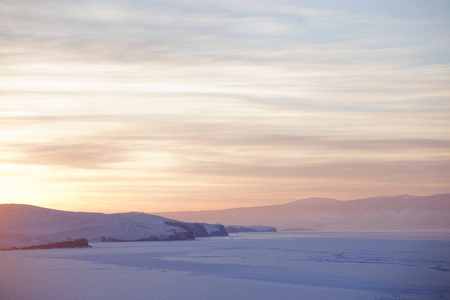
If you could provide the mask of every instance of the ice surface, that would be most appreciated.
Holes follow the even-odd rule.
[[[450,233],[420,233],[413,235],[371,233],[341,233],[275,233],[235,234],[228,237],[202,239],[187,241],[119,243],[94,243],[91,249],[61,249],[0,252],[0,300],[48,299],[99,299],[212,299],[216,300],[239,299],[368,299],[378,300],[445,299],[450,299]]]

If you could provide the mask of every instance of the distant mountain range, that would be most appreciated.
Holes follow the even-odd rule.
[[[0,248],[25,247],[58,243],[86,238],[91,242],[144,241],[177,240],[193,239],[198,237],[229,235],[223,225],[216,224],[194,223],[186,223],[158,216],[141,213],[130,213],[112,214],[73,212],[55,210],[34,206],[18,204],[1,204],[0,209]]]
[[[219,210],[199,211],[168,212],[156,213],[159,215],[188,222],[203,222],[227,224],[252,225],[258,224],[274,226],[279,230],[316,230],[327,231],[360,230],[450,230],[450,193],[427,196],[412,196],[408,195],[388,196],[383,196],[347,201],[340,201],[335,199],[321,198],[312,198],[295,201],[287,204]]]

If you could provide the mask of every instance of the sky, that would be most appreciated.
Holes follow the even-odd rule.
[[[217,209],[275,204],[311,197],[328,197],[344,200],[399,194],[425,195],[450,192],[450,2],[446,0],[348,1],[279,0],[245,1],[230,0],[154,1],[61,1],[1,0],[0,5],[0,178],[0,203],[23,203],[65,210],[110,212],[141,211],[150,212]]]

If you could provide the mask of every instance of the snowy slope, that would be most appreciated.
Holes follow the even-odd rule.
[[[195,225],[196,228],[202,228],[207,233],[201,236],[218,235],[213,229],[220,231],[221,225],[199,224],[192,224],[188,226],[181,222],[153,215],[137,213],[107,214],[59,211],[29,205],[11,204],[2,204],[0,208],[0,248],[19,247],[58,242],[73,239],[86,238],[90,241],[132,241],[155,240],[173,240],[194,239],[196,234],[191,228]],[[226,231],[221,234],[226,236]]]
[[[259,224],[274,226],[280,230],[294,228],[299,228],[328,231],[339,230],[450,230],[450,193],[428,196],[414,196],[406,195],[377,197],[348,201],[342,201],[324,198],[312,198],[295,201],[287,204],[212,211],[202,211],[157,213],[163,216],[191,222],[200,220],[213,223],[248,225]]]

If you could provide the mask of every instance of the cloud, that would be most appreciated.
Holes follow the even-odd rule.
[[[307,182],[312,179],[320,179],[322,184],[326,184],[327,181],[332,181],[344,183],[365,183],[370,182],[374,185],[386,184],[390,186],[394,184],[407,184],[413,182],[424,184],[439,184],[447,187],[446,181],[450,176],[449,168],[450,160],[434,162],[401,161],[371,162],[359,161],[336,162],[310,163],[307,161],[298,161],[296,165],[290,166],[284,166],[256,165],[208,163],[195,165],[187,174],[200,174],[212,176],[232,178],[237,181],[241,178],[245,178],[254,180],[261,179],[267,179],[274,180],[279,183],[285,180],[304,180]]]
[[[181,168],[186,165],[208,162],[220,164],[240,165],[242,164],[279,166],[283,168],[308,162],[313,163],[333,164],[339,162],[352,163],[356,161],[375,163],[385,163],[389,161],[411,161],[426,162],[447,160],[450,141],[446,138],[430,137],[400,138],[395,135],[391,137],[361,136],[349,135],[341,137],[323,134],[311,134],[310,129],[319,125],[315,124],[301,132],[289,122],[284,123],[278,118],[236,118],[235,121],[184,116],[179,118],[175,115],[110,115],[26,117],[4,119],[11,128],[25,130],[37,127],[43,133],[50,128],[69,128],[62,137],[57,130],[39,138],[29,138],[23,142],[4,142],[2,148],[6,152],[16,153],[15,163],[30,164],[57,165],[80,168],[114,168],[114,163],[130,164],[133,169],[145,168],[146,156],[151,160],[162,153],[166,153],[172,161],[170,168]],[[293,132],[289,134],[285,130],[290,127]],[[323,132],[333,133],[327,129]],[[369,130],[364,127],[363,132]]]
[[[61,183],[69,191],[95,191],[97,197],[105,199],[112,195],[107,191],[114,186],[122,187],[135,199],[144,199],[146,192],[174,201],[186,191],[194,199],[234,190],[236,197],[274,199],[322,190],[343,195],[345,186],[362,194],[378,188],[394,192],[396,184],[404,190],[429,191],[446,188],[449,141],[449,57],[445,52],[448,22],[443,11],[432,17],[435,8],[413,7],[408,11],[393,11],[392,6],[351,2],[346,3],[274,1],[87,1],[39,1],[16,0],[0,3],[0,63],[0,162],[0,167],[9,170],[29,170],[29,182],[53,181]]]
[[[122,150],[116,145],[107,144],[96,142],[88,142],[84,141],[80,143],[60,143],[46,144],[42,143],[30,144],[13,144],[8,146],[10,152],[14,151],[16,157],[7,161],[11,163],[35,165],[49,165],[62,166],[72,168],[79,168],[92,169],[105,168],[111,163],[126,160],[126,155],[132,154],[131,150],[126,151]]]

